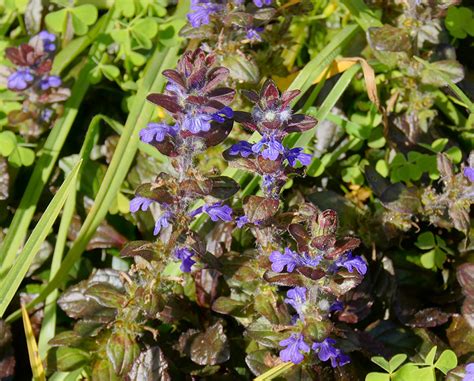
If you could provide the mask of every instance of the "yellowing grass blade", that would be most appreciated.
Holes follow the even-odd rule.
[[[21,308],[22,315],[24,328],[27,344],[29,359],[32,371],[34,381],[46,381],[43,365],[40,358],[36,341],[32,328],[28,313],[23,304]]]
[[[266,372],[255,378],[254,381],[264,381],[271,380],[277,377],[282,375],[291,369],[294,365],[292,362],[286,362],[281,364],[280,364],[270,369]]]

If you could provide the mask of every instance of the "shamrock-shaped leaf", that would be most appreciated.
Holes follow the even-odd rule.
[[[88,27],[96,22],[98,16],[98,12],[96,7],[90,4],[85,4],[75,7],[67,5],[62,9],[55,12],[48,13],[45,18],[45,21],[48,28],[57,33],[65,33],[65,28],[70,16],[71,23],[73,27],[75,34],[79,35],[83,35],[87,33]]]

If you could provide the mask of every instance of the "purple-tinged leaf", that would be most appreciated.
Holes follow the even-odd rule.
[[[245,215],[246,215],[250,223],[253,223],[267,220],[276,214],[278,210],[279,206],[279,201],[277,200],[252,195],[247,197],[244,201],[243,207]]]
[[[285,131],[289,133],[292,132],[301,132],[306,131],[316,126],[317,122],[317,120],[307,115],[300,114],[296,114],[294,115],[293,115],[285,128]]]
[[[167,95],[163,94],[159,94],[155,93],[156,94],[152,94],[148,95],[146,99],[152,103],[162,107],[168,111],[173,114],[175,114],[183,110],[182,109],[179,105],[177,98],[174,96]]]

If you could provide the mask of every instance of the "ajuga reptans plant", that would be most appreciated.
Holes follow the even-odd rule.
[[[92,373],[102,367],[109,367],[115,376],[136,379],[141,363],[151,356],[158,356],[169,365],[168,374],[222,374],[236,372],[225,365],[228,360],[242,356],[244,346],[252,347],[245,360],[251,372],[259,375],[265,369],[255,366],[254,358],[265,351],[275,364],[281,361],[304,365],[305,372],[313,373],[322,367],[337,368],[350,363],[350,356],[343,350],[344,340],[341,329],[331,318],[344,308],[341,297],[361,281],[367,270],[366,262],[353,252],[360,243],[355,237],[336,237],[338,219],[333,210],[320,211],[310,203],[286,210],[280,199],[283,186],[290,176],[302,175],[311,157],[300,148],[284,146],[283,139],[288,133],[310,129],[317,123],[313,118],[292,112],[291,103],[299,94],[298,90],[280,93],[273,81],[265,82],[260,92],[247,91],[243,94],[254,104],[250,112],[237,111],[230,107],[236,91],[222,85],[229,74],[227,68],[216,66],[216,57],[199,49],[185,52],[175,69],[162,72],[168,80],[164,93],[148,95],[147,99],[167,111],[169,120],[151,123],[139,133],[141,140],[153,146],[170,159],[169,171],[158,174],[153,182],[140,185],[130,205],[131,213],[153,212],[155,241],[133,241],[120,252],[125,257],[133,257],[135,263],[126,274],[111,270],[98,270],[88,279],[69,289],[59,300],[59,304],[69,316],[80,320],[72,331],[58,334],[51,342],[53,346],[76,346],[75,341],[88,340],[91,350],[89,356]],[[255,195],[239,200],[237,183],[229,177],[203,173],[195,160],[196,155],[204,153],[208,147],[223,143],[236,121],[260,136],[255,142],[240,141],[223,152],[231,164],[261,177],[262,196]],[[204,236],[191,228],[194,220],[204,214],[217,229],[228,227],[254,236],[256,248],[240,252],[230,249],[217,255],[209,250]],[[77,310],[74,299],[79,291],[88,298],[88,308]],[[241,325],[244,336],[232,337],[225,327],[236,322]]]

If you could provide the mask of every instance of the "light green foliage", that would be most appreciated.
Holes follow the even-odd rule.
[[[435,235],[430,231],[420,233],[415,244],[418,248],[422,250],[428,250],[419,257],[420,264],[424,267],[428,269],[435,269],[437,268],[442,269],[443,265],[446,260],[448,254],[454,254],[452,250],[447,246],[445,241],[440,237]]]
[[[11,165],[15,167],[26,166],[31,166],[35,159],[35,153],[32,149],[22,146],[24,141],[21,137],[16,135],[10,131],[4,131],[0,133],[0,156],[8,157],[8,161]]]
[[[48,28],[57,33],[65,34],[67,29],[68,23],[71,22],[75,34],[80,36],[87,33],[89,26],[93,25],[96,21],[98,16],[98,12],[96,7],[90,4],[85,4],[77,6],[72,6],[68,0],[56,0],[53,2],[64,8],[54,12],[48,13],[45,19]]]
[[[436,376],[437,370],[446,375],[449,371],[457,366],[457,358],[455,353],[449,349],[442,352],[435,362],[437,348],[435,345],[426,356],[424,362],[420,363],[405,362],[408,357],[404,354],[397,354],[388,361],[382,357],[378,356],[370,359],[387,373],[377,372],[372,372],[367,375],[365,379],[367,381],[436,381]]]
[[[449,7],[445,21],[446,27],[452,36],[456,38],[463,39],[469,35],[474,37],[474,17],[473,13],[471,9],[466,7]]]

